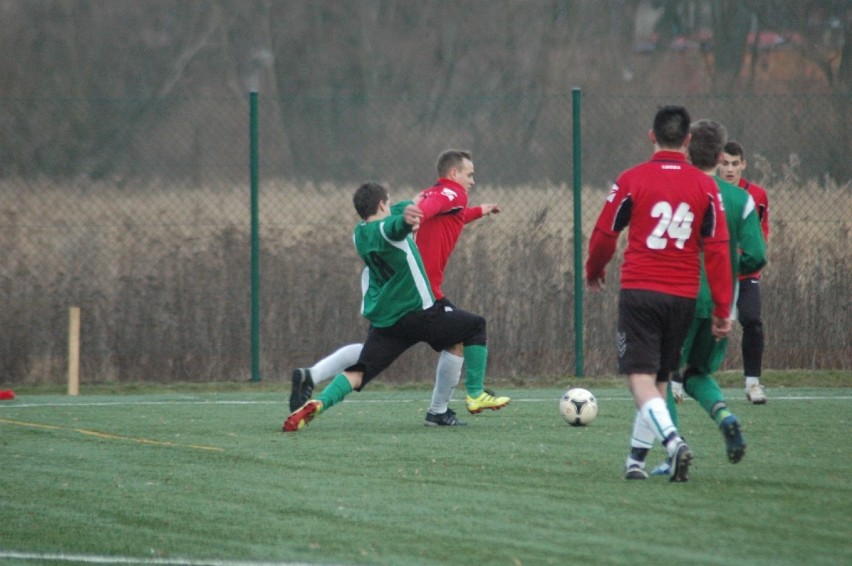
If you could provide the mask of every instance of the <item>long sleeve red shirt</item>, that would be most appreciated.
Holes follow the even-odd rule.
[[[586,271],[587,280],[594,280],[603,275],[605,267],[615,253],[618,234],[629,225],[628,240],[621,272],[621,287],[627,289],[643,289],[691,298],[698,296],[700,270],[699,253],[703,251],[708,280],[715,308],[712,314],[721,318],[728,318],[733,295],[728,234],[723,205],[716,185],[712,178],[686,162],[684,154],[676,151],[658,151],[651,160],[625,171],[613,186],[591,236]]]
[[[482,207],[467,208],[468,194],[463,186],[449,179],[440,178],[434,185],[421,193],[423,197],[419,205],[424,215],[415,237],[435,298],[440,299],[444,297],[441,287],[446,266],[465,224],[482,217]]]

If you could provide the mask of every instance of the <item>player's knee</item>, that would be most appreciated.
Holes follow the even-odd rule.
[[[349,370],[343,372],[344,377],[348,380],[353,390],[360,390],[363,383],[364,371],[347,371]]]
[[[479,345],[486,345],[487,338],[486,321],[484,317],[478,315],[474,315],[474,319],[472,322],[470,336],[463,341],[464,346]]]
[[[684,389],[688,391],[687,387],[688,381],[689,383],[690,378],[701,375],[701,372],[697,369],[690,366],[685,369],[682,374],[682,380],[684,387]]]

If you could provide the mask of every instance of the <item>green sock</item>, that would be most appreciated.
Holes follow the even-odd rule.
[[[723,419],[731,414],[728,410],[726,406],[723,394],[716,381],[711,377],[707,375],[693,375],[685,382],[685,391],[698,402],[718,425]],[[719,408],[720,404],[723,408]]]
[[[484,345],[472,345],[464,347],[465,383],[467,395],[474,399],[480,396],[483,392],[485,374],[487,362],[487,347]]]
[[[716,424],[719,426],[721,426],[723,420],[729,416],[733,416],[730,410],[729,410],[723,401],[715,410],[715,412],[711,412],[711,416]]]
[[[668,410],[671,416],[671,419],[675,427],[678,428],[678,412],[677,405],[671,390],[671,386],[670,381],[667,387],[667,392],[666,401]]]
[[[337,374],[331,382],[316,398],[323,403],[323,412],[334,405],[343,401],[346,396],[353,391],[352,386],[347,378],[342,374]]]

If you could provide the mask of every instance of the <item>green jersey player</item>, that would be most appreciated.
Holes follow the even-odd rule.
[[[731,463],[738,463],[745,454],[746,446],[737,419],[728,408],[723,394],[712,374],[718,370],[724,360],[728,342],[727,337],[719,340],[710,333],[710,319],[713,306],[710,296],[706,274],[702,263],[701,281],[694,318],[684,343],[681,361],[682,377],[675,376],[669,385],[667,400],[669,411],[676,426],[678,422],[678,405],[682,400],[684,391],[696,400],[715,422],[725,438],[727,457]],[[753,198],[745,191],[714,176],[724,205],[730,240],[733,283],[736,292],[739,273],[756,273],[766,264],[766,244]],[[692,139],[689,146],[689,155],[692,163],[710,175],[714,175],[718,158],[724,145],[726,135],[724,127],[710,120],[699,120],[691,126]],[[658,474],[665,474],[668,466],[664,462],[653,471]],[[731,319],[736,319],[736,311],[732,309]]]
[[[315,400],[310,400],[290,414],[283,426],[285,432],[295,432],[307,425],[315,416],[340,402],[354,390],[360,390],[387,367],[406,350],[418,342],[425,342],[439,352],[459,343],[463,344],[468,371],[474,371],[484,377],[487,359],[485,318],[462,310],[448,310],[435,300],[420,254],[411,235],[419,226],[423,213],[418,206],[412,204],[405,207],[401,214],[392,214],[387,190],[377,183],[366,183],[358,188],[353,198],[355,208],[362,220],[355,228],[353,236],[355,247],[365,266],[362,276],[362,315],[370,321],[368,335],[356,364],[336,375]]]

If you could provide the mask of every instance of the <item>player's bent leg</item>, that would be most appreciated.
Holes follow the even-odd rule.
[[[447,349],[459,343],[463,343],[463,361],[465,370],[466,408],[472,415],[487,410],[498,410],[509,404],[511,398],[504,396],[496,396],[493,391],[487,390],[483,387],[488,355],[487,340],[487,323],[482,316],[458,309],[443,309],[434,318],[426,341],[436,350]]]
[[[364,373],[359,371],[347,371],[337,375],[315,400],[310,400],[297,410],[292,412],[284,422],[283,428],[284,432],[295,432],[301,430],[319,414],[344,400],[354,389],[361,386]]]
[[[346,369],[353,366],[357,363],[363,344],[358,343],[344,346],[317,362],[311,368],[297,368],[293,371],[291,380],[292,384],[289,403],[291,412],[302,406],[311,398],[315,385],[332,378]]]

